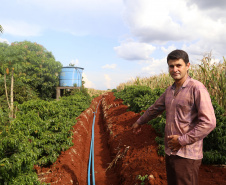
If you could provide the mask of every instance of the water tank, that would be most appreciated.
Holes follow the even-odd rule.
[[[82,85],[82,73],[84,69],[84,68],[77,67],[71,66],[67,66],[69,67],[63,67],[60,74],[60,87],[72,87],[76,86],[77,87],[81,87]]]

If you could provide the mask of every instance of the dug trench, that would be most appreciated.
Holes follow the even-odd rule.
[[[61,153],[56,162],[49,167],[43,167],[35,166],[35,169],[38,175],[40,181],[56,185],[64,185],[68,184],[79,185],[87,185],[87,172],[89,156],[92,127],[94,112],[96,113],[94,136],[94,158],[95,184],[100,185],[136,185],[140,184],[165,185],[167,184],[164,157],[158,156],[157,152],[158,146],[155,141],[156,134],[153,128],[149,125],[142,126],[142,131],[138,134],[134,134],[131,129],[131,125],[141,116],[139,114],[129,111],[127,106],[123,105],[123,101],[114,97],[113,93],[107,93],[98,97],[93,100],[90,107],[86,110],[77,118],[77,122],[74,126],[73,131],[74,132],[73,139],[74,145],[68,150]],[[202,165],[199,174],[199,185],[212,185],[217,184],[221,185],[226,184],[226,168],[217,166]],[[145,174],[152,177],[150,182],[145,178]]]

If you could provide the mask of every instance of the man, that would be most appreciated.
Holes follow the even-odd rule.
[[[168,54],[167,61],[170,75],[175,80],[174,84],[166,89],[166,90],[154,104],[148,108],[144,114],[132,125],[133,130],[136,134],[141,131],[141,125],[156,117],[163,112],[166,111],[165,140],[165,154],[167,177],[168,185],[198,185],[198,173],[203,155],[202,151],[203,143],[203,138],[207,136],[216,126],[216,120],[213,107],[211,101],[208,91],[202,83],[188,76],[188,71],[190,64],[188,54],[182,50],[175,50]]]

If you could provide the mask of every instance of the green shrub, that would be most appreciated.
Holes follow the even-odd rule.
[[[18,106],[18,111],[15,119],[7,126],[2,126],[2,130],[0,136],[0,184],[8,183],[9,184],[25,184],[39,184],[37,176],[33,169],[34,164],[45,166],[49,165],[55,162],[61,151],[64,151],[73,145],[72,140],[72,126],[76,123],[76,119],[81,113],[83,111],[89,107],[92,99],[86,94],[85,95],[81,92],[76,92],[73,96],[63,97],[58,101],[54,100],[49,102],[42,100],[30,100]]]
[[[124,90],[117,92],[114,94],[116,97],[117,98],[123,99],[123,103],[127,105],[128,105],[130,110],[135,112],[139,112],[143,110],[145,110],[156,101],[159,96],[164,92],[164,89],[155,89],[153,90],[146,86],[140,86],[135,85],[131,86],[127,86]]]
[[[112,89],[113,94],[114,93],[117,92],[117,89]]]
[[[214,108],[216,119],[216,128],[205,138],[204,139],[204,146],[203,144],[204,155],[203,162],[207,164],[226,164],[226,121],[225,110],[216,102],[214,98],[212,98],[212,103]]]

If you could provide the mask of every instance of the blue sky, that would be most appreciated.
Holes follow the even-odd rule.
[[[226,31],[226,0],[158,0],[58,0],[1,0],[0,23],[4,29],[4,33],[0,35],[0,42],[5,42],[9,43],[26,40],[43,45],[47,50],[52,52],[56,59],[66,66],[70,63],[76,64],[76,66],[84,68],[83,76],[85,81],[85,86],[89,88],[101,89],[102,90],[116,88],[119,84],[138,77],[143,77],[158,74],[162,72],[167,72],[166,57],[169,52],[175,49],[183,49],[188,52],[192,64],[198,63],[203,55],[211,51],[215,61],[222,60],[225,55],[226,39],[225,33]]]

